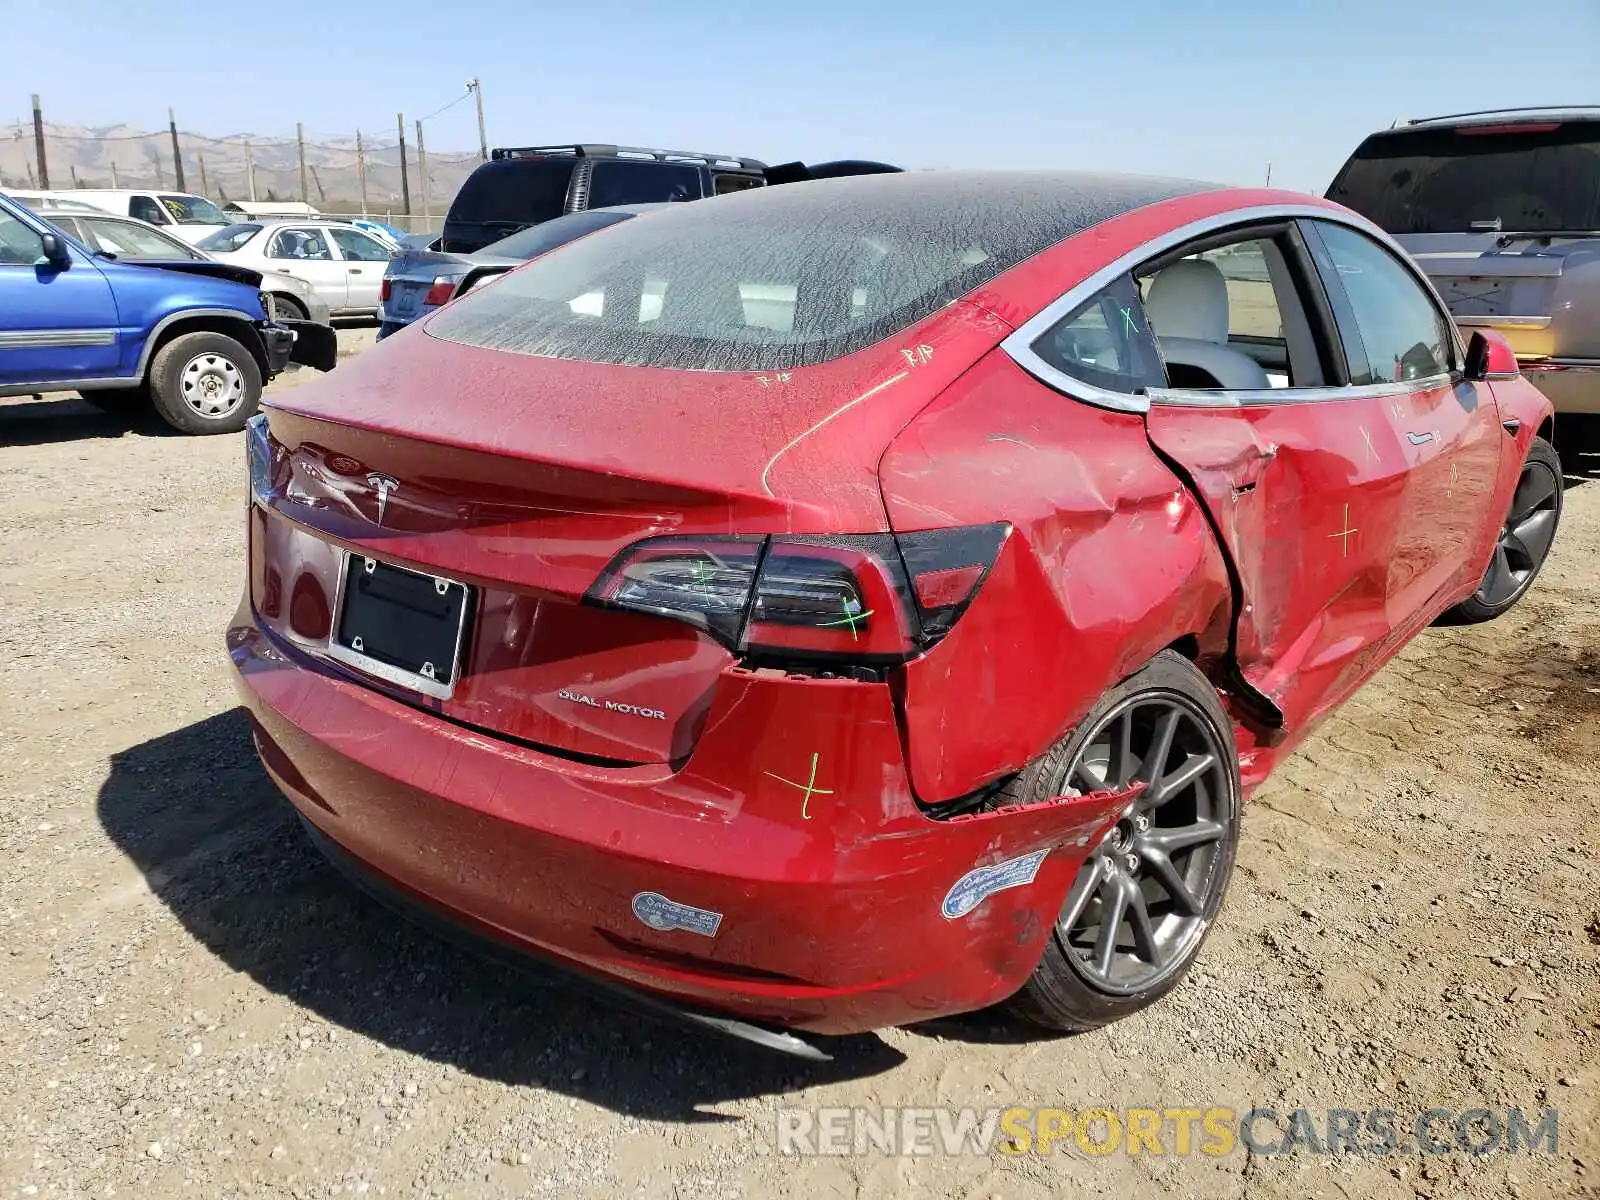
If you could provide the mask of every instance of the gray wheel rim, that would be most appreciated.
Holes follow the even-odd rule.
[[[1100,790],[1122,790],[1141,780],[1146,787],[1081,868],[1055,926],[1057,939],[1073,969],[1094,988],[1117,996],[1147,991],[1181,969],[1197,948],[1227,882],[1228,846],[1237,822],[1237,797],[1226,747],[1209,716],[1188,698],[1175,692],[1147,692],[1130,697],[1103,715],[1063,774],[1060,794],[1075,795]]]
[[[245,380],[239,368],[227,355],[215,352],[206,352],[192,357],[180,372],[179,381],[182,397],[188,408],[204,419],[213,420],[224,418],[239,408],[245,398]]]
[[[1554,471],[1544,462],[1530,461],[1525,465],[1490,563],[1476,596],[1480,603],[1491,608],[1501,607],[1513,601],[1531,585],[1549,551],[1559,518],[1560,506],[1559,482]]]

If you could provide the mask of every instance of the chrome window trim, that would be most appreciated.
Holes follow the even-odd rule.
[[[1552,322],[1552,316],[1517,315],[1499,316],[1469,315],[1458,315],[1453,318],[1457,326],[1479,328],[1491,328],[1495,327],[1538,330],[1547,328]]]
[[[0,349],[13,348],[95,347],[114,345],[117,340],[117,329],[57,329],[0,331]]]
[[[1349,385],[1334,387],[1292,388],[1252,390],[1188,389],[1150,389],[1146,396],[1150,405],[1166,405],[1201,408],[1235,408],[1380,398],[1453,386],[1453,375],[1443,373],[1420,379],[1371,385]]]
[[[1395,240],[1376,225],[1347,210],[1304,204],[1281,204],[1242,208],[1193,221],[1153,238],[1090,274],[1026,321],[1000,343],[1000,348],[1018,365],[1045,385],[1081,401],[1120,411],[1146,413],[1150,407],[1150,395],[1117,392],[1095,386],[1053,366],[1032,350],[1032,345],[1054,325],[1115,280],[1146,261],[1189,242],[1237,226],[1304,219],[1344,225],[1369,236],[1389,250],[1427,294],[1450,329],[1458,362],[1465,358],[1460,333],[1432,283]],[[1388,390],[1349,386],[1339,388],[1273,389],[1274,401],[1251,399],[1248,403],[1310,402],[1290,393],[1316,393],[1315,399],[1328,400],[1363,395],[1388,394]],[[1150,389],[1166,397],[1197,395],[1212,397],[1211,407],[1235,407],[1226,397],[1261,397],[1268,393]],[[1424,382],[1419,380],[1380,387],[1408,392]],[[1194,403],[1171,398],[1168,403]]]

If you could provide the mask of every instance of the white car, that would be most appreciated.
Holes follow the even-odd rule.
[[[206,260],[212,256],[162,230],[131,218],[107,214],[83,204],[81,211],[47,205],[35,211],[51,223],[73,237],[91,251],[110,254],[123,261]],[[330,323],[330,310],[306,281],[276,271],[263,271],[260,289],[272,297],[278,317]]]
[[[28,193],[32,195],[86,203],[109,213],[131,217],[163,229],[191,244],[228,225],[231,218],[209,199],[193,194],[173,191],[84,188]]]
[[[306,281],[336,317],[377,315],[384,272],[393,252],[387,244],[345,222],[326,220],[243,221],[220,230],[200,242],[197,247],[218,260],[294,276]]]

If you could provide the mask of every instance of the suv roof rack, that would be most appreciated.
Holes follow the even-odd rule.
[[[618,157],[641,158],[664,162],[690,163],[756,172],[765,171],[766,164],[758,160],[736,156],[654,148],[590,143],[565,143],[567,144],[518,147],[497,147],[491,150],[491,160],[502,160],[543,155],[571,155],[579,157]]]
[[[1432,117],[1398,120],[1390,128],[1397,128],[1483,117],[1514,116],[1536,116],[1550,114],[1559,114],[1588,117],[1600,115],[1600,106],[1588,105],[1573,105],[1569,106],[1552,105],[1548,106],[1525,106],[1455,113]]]

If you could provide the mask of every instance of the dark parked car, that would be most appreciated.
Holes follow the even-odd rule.
[[[1327,196],[1358,211],[1393,235],[1433,280],[1460,327],[1498,329],[1511,343],[1523,373],[1551,398],[1558,412],[1600,414],[1600,109],[1534,108],[1463,114],[1411,121],[1368,137],[1339,172]]]
[[[468,255],[423,248],[404,250],[390,262],[381,286],[378,339],[383,339],[482,282],[575,239],[655,209],[665,208],[666,204],[641,204],[569,213],[521,231]]]
[[[493,149],[490,160],[473,171],[452,202],[437,249],[458,253],[473,253],[514,232],[570,212],[645,203],[690,201],[767,185],[836,176],[899,171],[895,166],[862,160],[842,160],[809,166],[798,161],[771,167],[759,160],[741,157],[604,144],[569,144]]]

